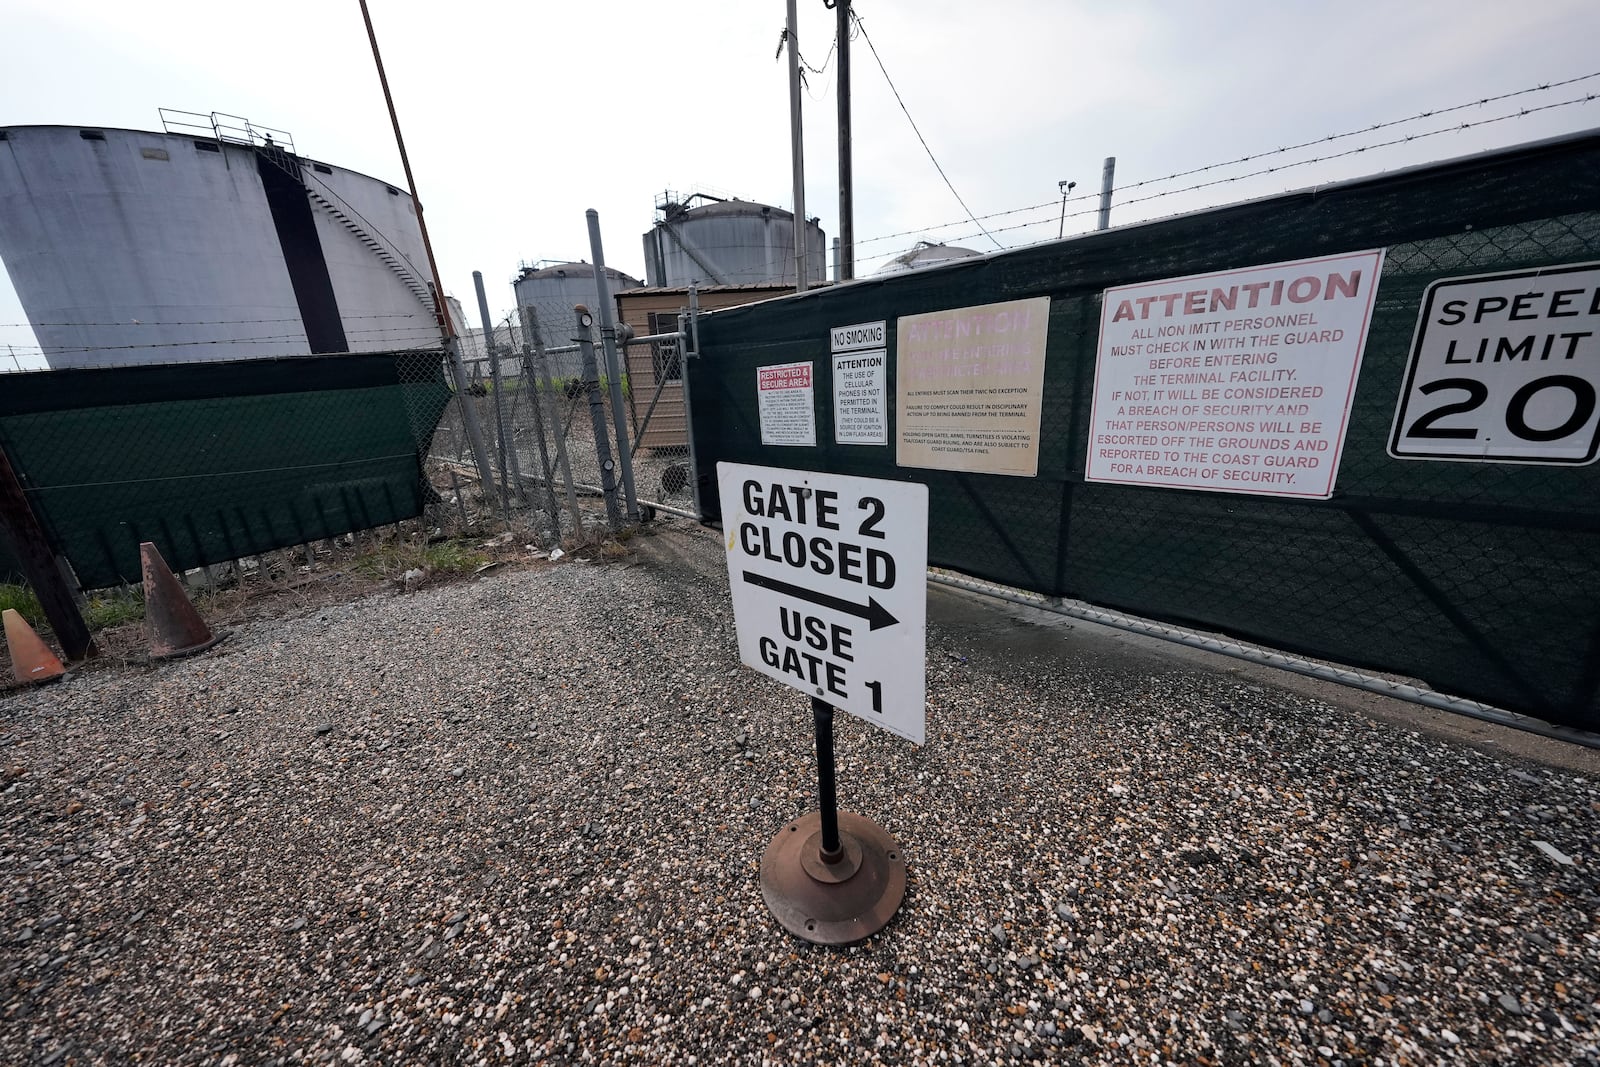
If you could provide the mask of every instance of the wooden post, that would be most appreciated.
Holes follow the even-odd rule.
[[[0,531],[5,534],[63,650],[70,660],[80,660],[97,651],[90,633],[56,561],[48,541],[29,504],[4,448],[0,446]]]

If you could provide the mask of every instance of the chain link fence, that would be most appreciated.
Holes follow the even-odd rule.
[[[643,518],[655,509],[694,515],[694,491],[682,380],[682,337],[677,333],[635,340],[622,328],[615,343],[618,374],[612,375],[599,325],[580,326],[570,307],[547,302],[526,307],[494,326],[488,343],[481,328],[461,338],[462,363],[467,384],[466,405],[452,405],[440,423],[430,449],[430,469],[448,479],[477,508],[537,537],[579,542],[610,535],[618,525],[631,521],[628,482],[632,477],[634,509]],[[491,479],[487,492],[482,489],[467,418],[475,420],[483,436]]]
[[[1434,282],[1600,261],[1600,137],[1590,135],[1123,229],[706,316],[699,323],[701,355],[691,366],[697,456],[706,471],[722,460],[926,482],[930,490],[929,563],[987,581],[1240,638],[1309,658],[1390,672],[1437,689],[1579,729],[1600,729],[1600,465],[1416,461],[1391,456],[1388,446],[1426,291]],[[1377,248],[1386,250],[1331,499],[1318,499],[1119,484],[1086,479],[1105,289],[1130,283],[1190,277]],[[1016,477],[897,465],[895,319],[1036,296],[1050,297],[1035,477]],[[837,444],[828,358],[830,329],[880,320],[888,321],[888,445]],[[815,447],[763,447],[757,383],[758,368],[808,361],[816,368]],[[1580,322],[1577,355],[1557,369],[1579,408],[1554,417],[1575,425],[1600,378],[1600,355]],[[1587,309],[1597,291],[1578,286],[1565,300]],[[709,519],[721,515],[715,497],[703,502]],[[1435,398],[1465,406],[1460,391]]]
[[[0,396],[0,440],[28,504],[55,553],[63,558],[84,590],[140,581],[139,543],[155,542],[170,566],[179,571],[314,542],[419,516],[440,501],[422,472],[422,456],[450,396],[442,350],[426,350],[29,372],[7,375]],[[18,577],[22,568],[0,548],[0,577]]]

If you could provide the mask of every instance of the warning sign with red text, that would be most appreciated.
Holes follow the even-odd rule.
[[[1307,498],[1331,497],[1383,261],[1382,249],[1111,288],[1104,292],[1086,476],[1089,481]]]
[[[808,361],[757,368],[758,406],[762,445],[816,446],[813,363]]]

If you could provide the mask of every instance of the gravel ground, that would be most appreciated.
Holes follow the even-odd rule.
[[[686,524],[661,528],[614,564],[563,562],[249,623],[210,655],[158,666],[90,669],[57,686],[0,696],[0,1061],[7,1063],[537,1062],[738,1063],[1593,1063],[1600,1059],[1600,889],[1595,876],[1600,780],[1590,767],[1556,769],[1421,735],[1270,681],[1079,624],[1067,626],[945,590],[930,591],[928,744],[919,749],[844,715],[838,719],[841,804],[874,817],[901,841],[910,865],[906,903],[885,932],[852,949],[819,949],[789,938],[764,910],[756,873],[768,838],[815,803],[809,713],[803,697],[738,667],[722,560],[716,537]]]

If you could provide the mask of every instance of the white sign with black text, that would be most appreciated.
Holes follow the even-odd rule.
[[[1390,437],[1389,453],[1396,458],[1512,463],[1585,464],[1596,461],[1600,435],[1600,262],[1442,280],[1432,284],[1425,294]]]
[[[887,366],[886,321],[833,328],[830,332],[833,378],[835,443],[842,444],[887,445],[886,370]]]
[[[719,462],[717,466],[728,568],[741,661],[759,672],[921,745],[925,737],[925,655],[928,492],[922,484]]]

